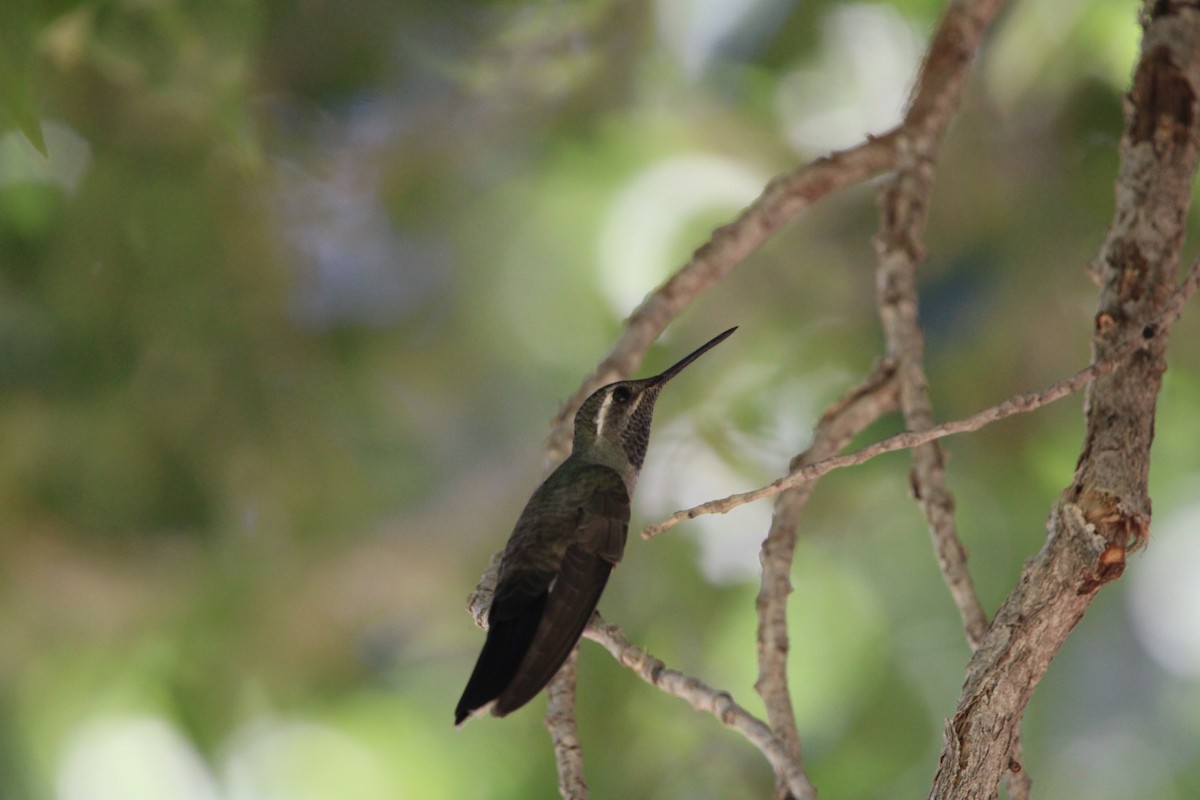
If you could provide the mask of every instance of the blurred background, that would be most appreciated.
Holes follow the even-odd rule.
[[[941,0],[585,0],[581,2],[22,0],[0,10],[0,785],[4,800],[277,800],[553,797],[557,780],[539,698],[514,716],[452,728],[451,712],[482,642],[464,601],[541,476],[547,422],[610,346],[634,306],[778,172],[896,124]],[[948,421],[1062,377],[1086,364],[1096,290],[1084,273],[1111,219],[1122,97],[1138,47],[1137,3],[1120,0],[1015,2],[997,22],[940,159],[921,288],[934,407]],[[826,798],[919,797],[927,793],[968,655],[956,612],[939,578],[920,511],[907,496],[908,455],[900,452],[822,480],[804,517],[791,601],[792,683],[810,776]],[[731,325],[740,332],[665,392],[634,512],[634,530],[688,504],[755,487],[783,473],[825,405],[868,372],[883,347],[873,303],[875,198],[869,185],[827,198],[697,301],[647,356],[647,375]],[[1186,798],[1200,793],[1200,327],[1193,307],[1172,336],[1153,459],[1154,525],[1149,547],[1094,603],[1037,691],[1023,725],[1026,763],[1042,798]],[[600,607],[642,647],[762,712],[753,688],[757,551],[771,512],[762,504],[691,522],[646,544],[634,536]],[[769,796],[773,777],[758,752],[714,720],[648,687],[589,642],[580,660],[579,718],[588,781],[596,797],[707,798]],[[984,607],[993,612],[1042,541],[1049,507],[1070,478],[1082,439],[1081,396],[946,442],[962,533]],[[893,418],[864,434],[861,444],[896,431]]]

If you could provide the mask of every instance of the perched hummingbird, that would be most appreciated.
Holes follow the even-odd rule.
[[[536,489],[520,516],[504,550],[489,616],[489,626],[485,644],[454,713],[456,726],[489,708],[499,718],[523,706],[548,684],[570,654],[591,617],[612,570],[622,557],[630,514],[630,501],[647,448],[654,406],[662,387],[694,360],[737,330],[732,327],[655,377],[615,382],[598,389],[582,405],[575,416],[572,454]]]

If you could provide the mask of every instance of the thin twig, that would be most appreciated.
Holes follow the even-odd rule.
[[[921,431],[934,427],[934,415],[924,364],[925,341],[919,318],[916,274],[918,264],[924,260],[922,241],[933,180],[933,161],[938,141],[931,138],[912,142],[916,153],[902,155],[896,179],[881,190],[881,230],[875,241],[878,255],[877,302],[890,356],[896,359],[901,408],[908,431]],[[945,482],[945,455],[937,440],[913,448],[910,487],[926,519],[942,576],[959,612],[970,648],[976,649],[987,627],[986,615],[976,595],[967,565],[966,551],[957,532],[953,497]]]
[[[986,31],[1006,0],[953,0],[948,6],[928,48],[912,96],[903,126],[910,135],[940,137],[960,105],[962,88]]]
[[[1200,255],[1193,262],[1169,301],[1164,307],[1164,310],[1158,321],[1159,325],[1169,327],[1180,317],[1188,302],[1200,286]],[[1143,331],[1144,336],[1148,331]]]
[[[704,503],[676,512],[668,518],[643,530],[642,537],[648,539],[672,528],[684,521],[708,514],[724,514],[740,506],[776,495],[792,487],[813,481],[835,470],[860,465],[882,454],[911,448],[952,435],[976,431],[992,423],[1020,413],[1029,412],[1081,390],[1098,377],[1110,373],[1134,353],[1147,345],[1140,335],[1111,359],[1086,367],[1067,378],[1038,391],[1016,395],[966,418],[942,424],[923,431],[908,431],[894,435],[849,454],[830,457],[801,467],[761,488]],[[1199,259],[1155,324],[1161,331],[1177,319],[1188,299],[1200,284]]]
[[[802,466],[770,484],[755,490],[708,502],[677,512],[667,519],[643,530],[642,537],[648,539],[673,527],[683,521],[707,514],[724,514],[742,505],[779,494],[789,488],[813,481],[835,470],[860,465],[882,454],[910,448],[952,435],[976,431],[989,424],[1017,414],[1029,412],[1081,390],[1097,377],[1110,373],[1134,353],[1145,347],[1144,332],[1109,360],[1091,365],[1058,382],[1038,391],[1016,395],[966,418],[942,424],[920,432],[905,431],[846,455],[835,456]],[[1198,257],[1157,319],[1151,326],[1159,330],[1167,328],[1178,319],[1190,299],[1200,286],[1200,257]]]
[[[800,517],[815,484],[807,483],[781,493],[776,501],[770,529],[760,552],[762,571],[760,591],[756,601],[758,620],[757,644],[758,674],[755,689],[763,701],[771,729],[787,749],[793,761],[803,769],[800,738],[795,719],[787,672],[789,648],[787,602],[792,589],[791,576]],[[819,461],[838,452],[872,422],[895,409],[898,403],[894,364],[881,361],[867,379],[847,392],[824,413],[815,428],[811,446],[792,461],[791,469]],[[790,790],[781,776],[777,776],[776,798],[790,796]]]
[[[922,239],[933,180],[933,160],[938,140],[930,138],[912,141],[913,152],[904,152],[895,179],[881,189],[881,230],[875,241],[878,256],[877,281],[877,302],[890,356],[896,360],[902,410],[907,430],[919,432],[934,427],[934,415],[924,365],[925,342],[919,318],[916,273],[918,264],[924,259]],[[956,529],[953,495],[945,484],[945,454],[936,440],[913,448],[910,487],[926,518],[941,574],[959,612],[971,650],[976,649],[987,627],[986,616],[976,595],[968,569],[966,553]]]
[[[938,149],[953,116],[959,109],[966,66],[978,48],[987,27],[1004,0],[953,2],[927,53],[922,78],[949,66],[949,78],[938,94],[915,93],[899,139],[896,176],[880,190],[881,226],[875,241],[877,254],[877,303],[890,357],[896,359],[901,408],[908,430],[917,432],[934,427],[934,415],[923,364],[925,343],[919,319],[916,280],[917,265],[925,259],[922,238],[926,225]],[[987,626],[986,616],[976,596],[966,562],[966,552],[956,530],[953,497],[945,484],[944,454],[936,440],[914,448],[911,486],[927,520],[942,575],[958,608],[971,649],[976,648]]]
[[[770,727],[735,701],[728,692],[716,689],[695,678],[665,666],[663,662],[630,642],[618,626],[605,622],[597,612],[583,635],[602,645],[616,660],[653,686],[688,702],[695,710],[712,714],[725,725],[740,733],[752,744],[760,750],[777,775],[781,775],[796,800],[815,800],[817,793],[798,763],[790,757],[785,744],[775,736]]]
[[[1030,800],[1032,793],[1032,781],[1028,773],[1023,757],[1023,747],[1021,738],[1018,734],[1014,738],[1009,750],[1009,769],[1004,775],[1005,786],[1007,791],[1008,800]]]

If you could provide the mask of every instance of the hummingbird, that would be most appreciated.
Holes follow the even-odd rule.
[[[723,332],[663,372],[653,377],[615,382],[598,389],[585,400],[575,415],[572,452],[536,489],[518,519],[501,558],[485,643],[455,711],[456,727],[470,717],[489,711],[500,718],[526,704],[551,681],[571,652],[595,610],[613,568],[622,558],[630,515],[630,501],[646,453],[655,403],[663,387],[689,364],[733,333],[736,327]]]

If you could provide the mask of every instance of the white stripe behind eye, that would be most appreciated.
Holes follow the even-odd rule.
[[[599,440],[602,434],[606,418],[607,411],[612,401],[613,393],[611,390],[607,392],[597,415],[596,428],[596,439]]]

